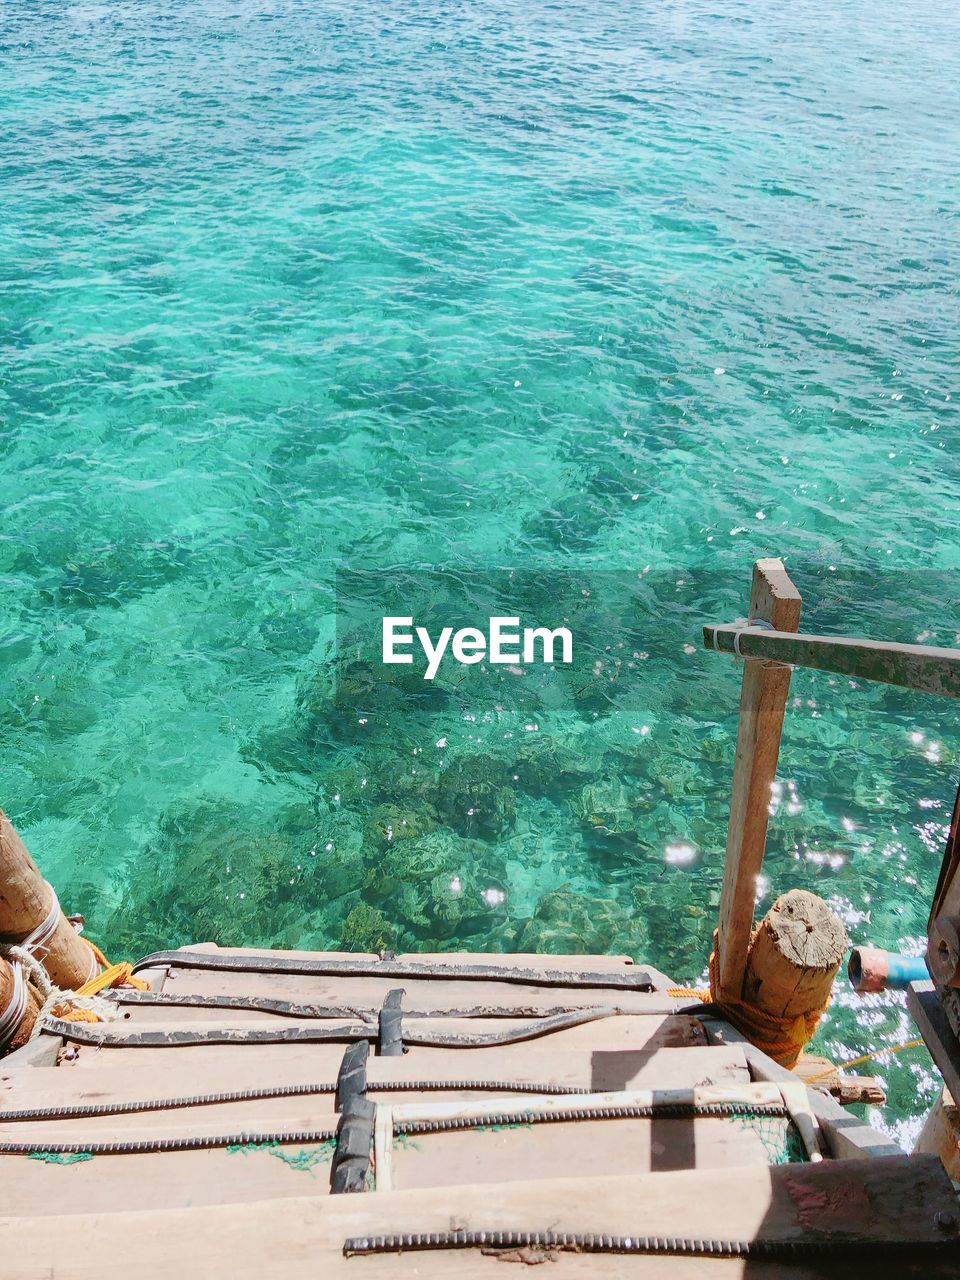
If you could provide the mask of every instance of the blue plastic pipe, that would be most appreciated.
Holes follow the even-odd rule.
[[[852,952],[848,966],[848,975],[855,991],[860,994],[889,990],[905,990],[912,982],[929,980],[925,958],[921,956],[910,956],[870,947],[855,947]]]

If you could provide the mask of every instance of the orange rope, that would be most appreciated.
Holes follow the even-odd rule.
[[[671,987],[666,989],[666,994],[673,998],[693,999],[695,998],[707,1003],[712,998],[709,989],[703,989],[687,987]]]
[[[133,976],[133,965],[128,962],[111,964],[100,948],[89,939],[81,935],[81,940],[90,948],[99,964],[104,967],[101,972],[78,988],[74,995],[79,996],[91,996],[107,989],[123,986],[127,986],[142,990],[148,989],[148,983]],[[65,1021],[82,1022],[97,1022],[102,1020],[93,1010],[76,1007],[69,999],[52,1008],[53,1015]]]
[[[813,1036],[828,1002],[818,1009],[795,1017],[779,1017],[762,1010],[739,998],[719,1000],[719,963],[716,932],[709,966],[711,998],[726,1019],[754,1045],[787,1069],[792,1069],[796,1064],[805,1046]]]
[[[861,1055],[815,1075],[806,1078],[805,1082],[809,1084],[838,1072],[861,1064],[885,1053],[894,1053],[925,1044],[921,1037],[891,1046],[880,1048]]]

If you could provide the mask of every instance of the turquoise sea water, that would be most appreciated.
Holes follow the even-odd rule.
[[[929,3],[556,3],[25,3],[0,11],[0,799],[69,907],[116,956],[199,938],[281,946],[628,950],[691,982],[706,965],[722,866],[739,674],[728,659],[699,652],[700,625],[742,613],[755,555],[783,554],[805,595],[810,627],[954,644],[960,516],[956,439],[959,23],[948,7]],[[796,883],[836,904],[856,941],[919,946],[955,784],[959,746],[953,704],[796,672],[759,905]],[[336,567],[347,565],[416,593],[435,566],[467,583],[503,566],[536,571],[541,585],[523,602],[546,623],[560,574],[616,573],[634,585],[621,632],[590,638],[610,661],[629,630],[630,688],[546,698],[533,716],[480,674],[429,695],[336,668]],[[818,1041],[840,1059],[910,1036],[903,1007],[841,997]],[[893,1105],[876,1122],[895,1126],[933,1094],[929,1060],[915,1049],[880,1065]]]

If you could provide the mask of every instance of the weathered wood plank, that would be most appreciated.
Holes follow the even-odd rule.
[[[769,668],[759,663],[747,663],[743,674],[726,855],[719,918],[719,971],[720,998],[740,998],[755,907],[756,885],[764,854],[772,784],[775,778],[783,720],[790,679],[788,667]],[[794,631],[799,624],[801,599],[779,560],[769,558],[755,563],[748,617],[762,619],[781,631]]]
[[[938,993],[932,982],[916,982],[909,985],[907,999],[907,1006],[943,1078],[945,1085],[954,1098],[960,1097],[960,1046],[943,1009]]]
[[[846,1112],[833,1098],[808,1087],[808,1095],[811,1109],[816,1116],[832,1157],[836,1160],[855,1160],[867,1157],[891,1157],[904,1155],[902,1149],[856,1117]],[[754,1046],[738,1031],[725,1022],[704,1019],[704,1025],[710,1044],[738,1044],[742,1047],[753,1079],[784,1083],[795,1082],[798,1078]]]
[[[810,1087],[831,1095],[844,1106],[856,1103],[882,1105],[886,1100],[885,1090],[876,1078],[843,1073],[827,1058],[816,1055],[803,1054],[793,1070],[794,1074]]]
[[[70,1046],[76,1052],[70,1067],[100,1071],[117,1068],[125,1071],[133,1064],[138,1072],[149,1064],[163,1063],[168,1070],[191,1070],[233,1059],[237,1064],[273,1066],[279,1074],[303,1066],[312,1067],[314,1074],[319,1074],[327,1062],[335,1075],[343,1054],[344,1045],[294,1044],[280,1045],[258,1044],[194,1046],[176,1050],[139,1047],[134,1049],[108,1048],[80,1045]],[[503,1046],[494,1052],[495,1059],[514,1048],[549,1047],[554,1051],[591,1050],[601,1055],[611,1052],[626,1053],[652,1050],[659,1047],[676,1047],[705,1044],[705,1037],[699,1021],[690,1015],[656,1015],[609,1018],[516,1046]],[[451,1049],[432,1049],[426,1046],[414,1046],[404,1058],[427,1062],[420,1055],[450,1053]],[[473,1048],[465,1051],[475,1056],[479,1068],[487,1049]]]
[[[949,1176],[956,1182],[960,1182],[960,1111],[949,1092],[944,1088],[930,1109],[915,1147],[916,1153],[933,1153],[940,1158]]]
[[[939,647],[885,642],[859,638],[834,637],[792,633],[792,628],[778,624],[775,630],[745,629],[734,624],[704,627],[704,647],[732,654],[736,651],[745,659],[759,659],[827,671],[853,678],[875,681],[918,691],[960,698],[960,650]]]
[[[20,1216],[0,1220],[0,1275],[6,1280],[126,1280],[134,1257],[138,1280],[167,1280],[171,1274],[227,1276],[243,1280],[282,1275],[287,1280],[321,1276],[401,1277],[502,1276],[500,1258],[471,1249],[346,1259],[342,1248],[347,1237],[408,1232],[447,1232],[453,1225],[464,1230],[564,1231],[607,1235],[740,1240],[767,1239],[803,1247],[833,1241],[942,1243],[945,1238],[936,1221],[938,1213],[956,1213],[953,1189],[936,1157],[837,1164],[672,1172],[620,1177],[546,1179],[538,1182],[448,1187],[440,1197],[434,1188],[357,1196],[319,1197],[164,1212],[154,1210],[49,1218],[38,1231],[36,1219]],[[746,1274],[741,1263],[698,1259],[692,1269],[676,1257],[652,1259],[559,1253],[550,1277],[619,1277],[726,1280]],[[897,1264],[898,1275],[944,1277],[955,1274],[956,1253],[939,1260],[927,1254],[913,1270],[908,1252]],[[852,1277],[865,1274],[860,1258],[838,1267],[827,1253],[812,1260],[808,1275]],[[782,1259],[766,1270],[751,1261],[750,1280],[784,1275]],[[803,1275],[802,1254],[788,1266],[791,1278]]]
[[[450,1081],[454,1084],[493,1082],[602,1091],[631,1088],[678,1087],[745,1081],[750,1077],[741,1045],[613,1050],[588,1048],[562,1051],[534,1044],[500,1050],[415,1050],[399,1059],[371,1057],[367,1065],[368,1086],[377,1101],[390,1096],[384,1085]],[[196,1097],[246,1089],[262,1089],[284,1085],[325,1085],[332,1095],[343,1049],[316,1061],[302,1060],[288,1065],[274,1057],[249,1061],[246,1055],[223,1055],[219,1060],[185,1067],[151,1062],[132,1072],[109,1070],[103,1072],[55,1068],[0,1072],[0,1122],[12,1111],[46,1107],[114,1105],[143,1101]],[[424,1090],[424,1099],[441,1099],[448,1090]],[[234,1103],[219,1103],[218,1114],[228,1114]],[[400,1089],[396,1096],[411,1098],[411,1091]]]

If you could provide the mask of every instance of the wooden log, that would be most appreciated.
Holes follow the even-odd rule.
[[[819,1012],[828,1002],[835,977],[848,945],[844,925],[822,899],[808,891],[794,889],[780,896],[771,907],[758,929],[750,947],[743,987],[743,998],[752,1005],[778,1018],[795,1018]]]
[[[0,809],[0,942],[21,943],[49,917],[53,903],[50,889],[12,824]],[[36,958],[43,964],[54,984],[66,990],[75,990],[100,970],[92,951],[79,936],[61,910],[51,935],[35,951]]]
[[[914,1149],[915,1153],[933,1153],[939,1157],[951,1179],[960,1183],[960,1112],[950,1093],[944,1087],[928,1114]]]
[[[29,1038],[42,1004],[42,998],[34,987],[27,985],[25,992],[25,1007],[18,1024],[4,1046],[0,1044],[0,1052],[7,1050],[11,1052],[22,1047]],[[14,967],[6,960],[0,957],[0,1016],[4,1013],[13,998],[16,981]]]
[[[789,667],[768,667],[757,662],[744,664],[723,886],[721,895],[718,942],[720,1000],[740,998],[754,913],[757,880],[763,861],[772,787],[776,773],[782,725],[790,681]],[[755,563],[748,617],[769,623],[779,631],[795,631],[800,622],[801,598],[779,559],[764,559]]]
[[[864,639],[789,633],[791,628],[772,630],[746,630],[735,624],[704,627],[704,644],[708,648],[749,658],[763,659],[837,673],[849,677],[884,683],[919,691],[960,698],[960,650],[941,647],[894,643]]]

